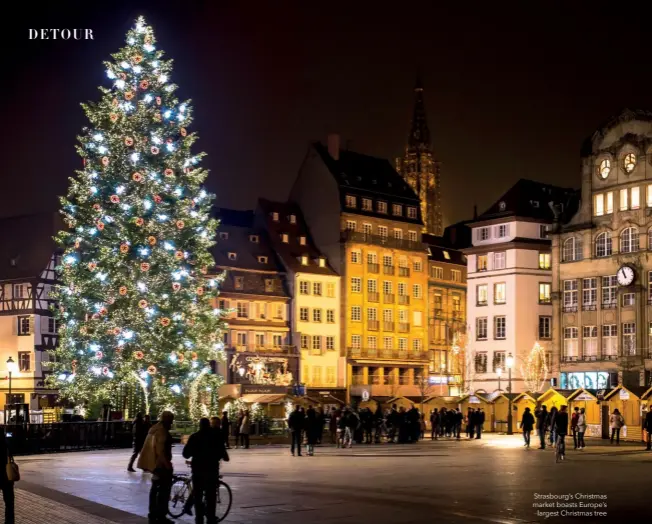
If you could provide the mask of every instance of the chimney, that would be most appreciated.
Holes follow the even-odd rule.
[[[328,151],[331,157],[335,160],[339,160],[340,152],[340,136],[337,134],[329,134],[328,136],[327,143]]]

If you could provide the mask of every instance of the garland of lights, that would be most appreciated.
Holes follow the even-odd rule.
[[[525,385],[529,391],[536,393],[542,390],[548,377],[549,370],[547,365],[545,351],[536,341],[528,356],[525,363],[521,368],[521,372],[524,378]]]

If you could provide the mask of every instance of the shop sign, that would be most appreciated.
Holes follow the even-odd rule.
[[[362,399],[364,402],[368,402],[370,398],[370,396],[369,391],[365,389],[365,390],[362,391]]]
[[[575,398],[574,400],[583,401],[589,401],[594,400],[594,398],[591,394],[584,392]]]
[[[469,403],[472,404],[479,404],[481,403],[478,397],[473,395],[469,397]]]
[[[287,394],[289,388],[280,386],[270,386],[248,385],[241,385],[241,394]]]
[[[621,388],[619,394],[620,401],[621,400],[628,400],[630,399],[630,395],[628,391],[624,389]]]

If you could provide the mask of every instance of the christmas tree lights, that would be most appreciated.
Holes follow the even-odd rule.
[[[529,391],[534,392],[540,392],[543,388],[548,377],[549,368],[547,364],[545,351],[536,341],[524,364],[521,368],[521,372],[524,378],[525,384]]]
[[[71,180],[67,196],[61,199],[61,211],[68,229],[59,233],[57,240],[64,252],[60,269],[62,284],[56,292],[60,336],[49,381],[66,398],[77,404],[113,398],[120,385],[130,384],[144,392],[147,405],[187,410],[189,392],[196,403],[198,384],[219,387],[219,378],[210,373],[210,361],[221,358],[220,341],[223,324],[221,312],[213,308],[221,279],[206,280],[205,274],[215,264],[208,249],[213,245],[217,222],[210,217],[212,196],[201,187],[208,172],[197,165],[204,155],[190,153],[197,136],[188,130],[194,115],[189,101],[180,102],[174,94],[177,86],[171,82],[172,64],[157,47],[152,29],[141,17],[127,35],[127,43],[105,65],[110,87],[100,87],[100,101],[82,105],[91,124],[79,135],[77,149],[84,165]],[[194,414],[204,411],[195,405]]]

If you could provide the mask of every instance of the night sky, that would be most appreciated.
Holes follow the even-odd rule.
[[[175,60],[174,81],[180,85],[180,98],[192,98],[197,116],[193,125],[200,135],[196,149],[209,153],[203,165],[212,171],[208,183],[220,206],[242,208],[253,206],[258,196],[285,200],[310,142],[337,131],[357,151],[391,159],[402,153],[408,133],[416,71],[421,70],[434,151],[441,164],[445,223],[471,218],[474,202],[482,212],[520,177],[568,186],[578,187],[580,143],[602,122],[625,107],[652,109],[650,13],[638,2],[620,2],[602,10],[597,1],[577,1],[574,8],[558,7],[571,2],[450,2],[458,7],[435,6],[445,2],[393,1],[388,9],[367,1],[182,1],[170,2],[50,2],[57,7],[13,6],[24,14],[5,20],[2,76],[3,156],[0,217],[56,209],[56,195],[65,194],[67,179],[81,164],[74,150],[77,135],[86,123],[79,102],[98,99],[97,85],[109,85],[101,62],[123,45],[125,33],[139,14],[145,15],[157,35],[159,47]],[[92,28],[94,41],[28,41],[28,28]]]

